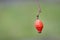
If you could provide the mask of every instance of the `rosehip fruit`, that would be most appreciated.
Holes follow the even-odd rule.
[[[37,29],[38,33],[41,33],[43,28],[43,25],[42,20],[41,22],[38,18],[35,22],[35,28]]]

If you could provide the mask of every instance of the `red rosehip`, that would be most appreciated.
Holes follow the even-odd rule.
[[[38,18],[35,22],[35,28],[37,29],[38,33],[41,33],[43,28],[43,25],[42,20],[41,22]]]

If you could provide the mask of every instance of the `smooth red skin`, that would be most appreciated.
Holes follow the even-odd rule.
[[[35,22],[35,28],[37,29],[38,33],[41,33],[43,28],[43,24],[38,18]]]

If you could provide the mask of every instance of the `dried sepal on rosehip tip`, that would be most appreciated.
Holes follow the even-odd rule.
[[[37,33],[41,33],[43,32],[39,32]]]

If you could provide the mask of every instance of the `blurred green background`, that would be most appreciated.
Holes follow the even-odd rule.
[[[57,0],[41,0],[40,3],[42,11],[42,13],[41,13],[39,18],[41,19],[39,20],[43,20],[42,21],[44,25],[44,26],[43,30],[41,34],[37,33],[37,31],[34,26],[34,22],[36,19],[37,9],[37,5],[35,1],[36,0],[27,0],[23,1],[25,0],[16,1],[12,0],[14,1],[10,0],[12,1],[5,0],[7,1],[3,1],[1,0],[0,3],[0,40],[60,40],[60,0],[55,1]]]

